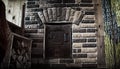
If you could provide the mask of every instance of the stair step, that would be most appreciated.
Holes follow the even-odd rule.
[[[43,43],[43,38],[32,38],[34,44],[35,43]]]
[[[44,59],[40,58],[32,58],[31,61],[32,65],[31,63],[32,68],[34,65],[38,65],[39,67],[41,63],[43,64],[44,63]],[[37,68],[36,66],[34,67]]]
[[[32,54],[43,54],[43,48],[32,48]]]
[[[33,59],[34,58],[38,59],[39,58],[43,58],[43,54],[32,54],[31,52],[31,58]]]
[[[25,29],[25,33],[44,33],[44,29]]]
[[[26,33],[25,36],[31,38],[43,38],[44,37],[44,33]]]
[[[35,43],[35,41],[32,45],[32,48],[43,48],[43,43]]]

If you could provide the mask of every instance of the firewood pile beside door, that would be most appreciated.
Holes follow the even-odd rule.
[[[11,53],[10,57],[10,61],[8,62],[10,62],[9,67],[12,68],[30,68],[31,66],[31,49],[32,41],[31,40],[27,38],[14,33],[13,36],[13,41],[10,52]]]

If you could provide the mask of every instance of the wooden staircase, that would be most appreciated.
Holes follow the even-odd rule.
[[[43,43],[44,33],[44,29],[26,29],[26,34],[25,35],[31,39],[33,40],[32,47],[31,51],[32,49],[31,55],[32,60],[31,58],[32,65],[33,64],[38,64],[43,63]]]

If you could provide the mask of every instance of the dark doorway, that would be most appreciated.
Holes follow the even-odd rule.
[[[71,37],[72,34],[71,25],[70,23],[49,23],[45,24],[45,57],[48,58],[70,58],[72,54],[71,39],[72,35]]]

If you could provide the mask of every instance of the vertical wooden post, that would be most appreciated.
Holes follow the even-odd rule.
[[[105,63],[105,51],[104,38],[104,25],[102,11],[102,7],[101,0],[94,0],[95,4],[95,8],[96,14],[95,12],[96,18],[96,22],[98,30],[97,35],[98,33],[97,37],[98,37],[97,41],[98,39],[98,46],[97,47],[98,51],[97,60],[98,64],[98,68],[105,68],[106,64]]]
[[[22,8],[22,18],[21,22],[22,32],[22,36],[24,33],[24,29],[25,31],[24,25],[25,13],[25,2]]]

